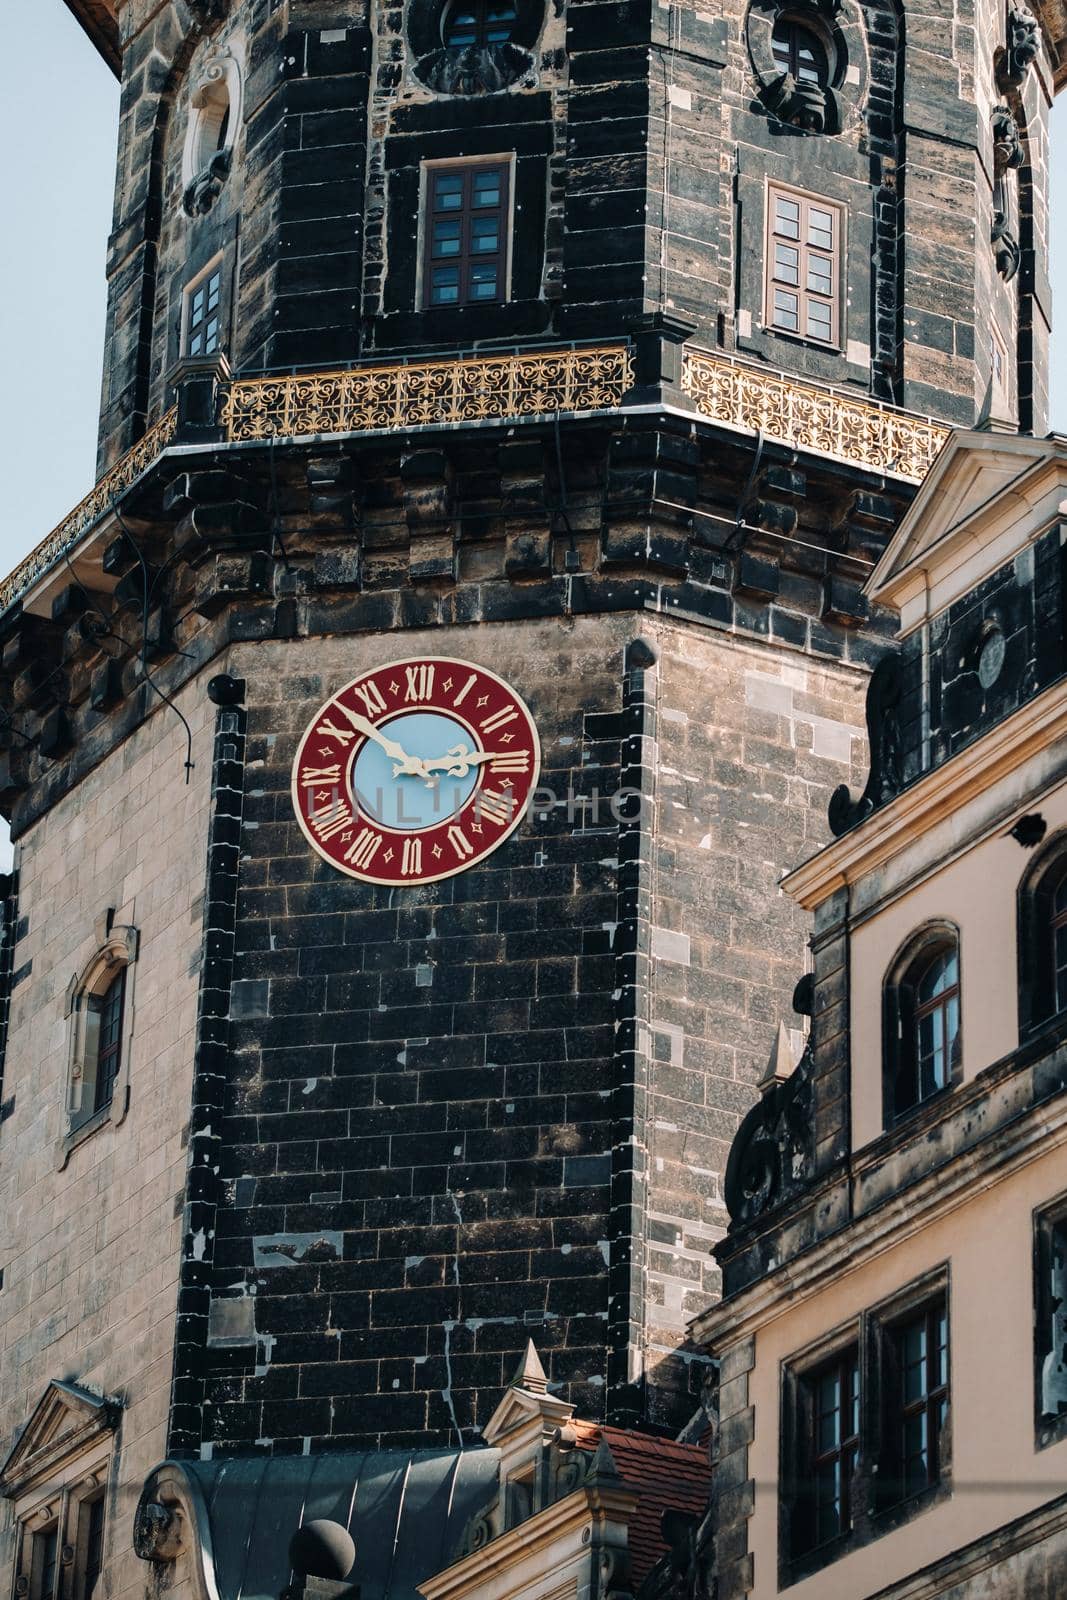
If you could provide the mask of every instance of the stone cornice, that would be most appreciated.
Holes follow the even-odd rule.
[[[116,77],[121,75],[121,52],[115,0],[65,0],[66,4]]]
[[[553,1565],[582,1553],[581,1533],[591,1522],[606,1519],[625,1525],[640,1496],[620,1482],[615,1487],[595,1486],[582,1487],[517,1525],[419,1585],[420,1592],[428,1600],[457,1600],[483,1587],[487,1572],[497,1573],[522,1565],[536,1565],[558,1541],[568,1541],[571,1548],[554,1552]]]
[[[1067,696],[1062,678],[969,746],[926,775],[781,880],[783,890],[805,910],[813,910],[836,891],[875,871],[899,853],[908,842],[926,833],[1041,752],[1067,737]]]
[[[1046,1097],[1029,1104],[1020,1103],[1025,1086],[1040,1063],[1033,1063],[1027,1074],[1006,1075],[995,1067],[941,1103],[941,1123],[964,1115],[979,1123],[978,1106],[1002,1086],[1010,1102],[1006,1118],[975,1144],[955,1154],[862,1215],[854,1216],[856,1196],[886,1158],[884,1139],[852,1158],[849,1171],[832,1186],[847,1185],[852,1195],[848,1224],[693,1320],[688,1328],[695,1343],[713,1348],[723,1336],[732,1343],[772,1323],[777,1317],[846,1275],[926,1229],[1039,1157],[1067,1146],[1067,1096]],[[810,1200],[814,1190],[799,1199]]]

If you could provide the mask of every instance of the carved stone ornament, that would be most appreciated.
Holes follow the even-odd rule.
[[[242,93],[242,77],[237,59],[229,51],[210,56],[197,73],[190,96],[188,126],[182,164],[183,209],[191,218],[206,215],[217,201],[231,170],[235,143],[240,124]]]
[[[472,46],[460,49],[440,48],[415,66],[416,75],[425,86],[443,94],[467,96],[500,92],[523,77],[533,65],[532,57],[509,42],[481,47]]]
[[[176,1560],[182,1549],[181,1515],[177,1507],[152,1500],[142,1500],[136,1511],[133,1541],[135,1552],[141,1560],[156,1562],[171,1562]]]
[[[724,1195],[732,1225],[747,1223],[785,1200],[809,1178],[814,1155],[811,1079],[813,1060],[810,1042],[793,1073],[783,1081],[772,1081],[759,1101],[745,1116],[731,1146],[724,1182]]]
[[[1009,226],[1006,214],[1000,210],[995,210],[993,216],[990,237],[994,252],[994,258],[997,271],[1005,281],[1010,281],[1017,273],[1021,260],[1021,248]]]
[[[829,824],[834,837],[839,836],[898,794],[903,782],[901,727],[901,701],[903,689],[903,674],[900,659],[895,654],[884,657],[875,669],[868,685],[866,700],[866,717],[870,755],[870,764],[867,782],[858,801],[853,802],[848,786],[842,784],[834,791],[829,804]]]
[[[995,69],[998,85],[1002,88],[1020,86],[1041,50],[1041,40],[1038,22],[1026,6],[1019,0],[1009,8],[1007,22],[1007,44],[996,53]]]
[[[765,88],[762,98],[768,109],[781,120],[802,131],[819,134],[838,132],[840,121],[836,97],[832,88],[799,82],[787,71],[775,82]]]
[[[1010,169],[1018,169],[1024,162],[1024,152],[1014,114],[1007,105],[1002,104],[995,107],[991,113],[994,165],[994,169],[998,174]]]

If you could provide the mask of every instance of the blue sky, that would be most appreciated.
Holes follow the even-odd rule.
[[[116,84],[60,0],[34,0],[32,5],[14,6],[9,2],[5,19],[5,55],[9,68],[0,102],[0,146],[9,152],[5,185],[6,249],[0,257],[0,345],[6,356],[0,406],[0,460],[4,481],[0,526],[0,568],[5,574],[70,511],[93,484],[105,301],[105,253],[111,220],[118,98]],[[1061,325],[1054,340],[1052,426],[1067,432],[1067,92],[1053,115],[1052,213],[1054,220],[1052,276]]]

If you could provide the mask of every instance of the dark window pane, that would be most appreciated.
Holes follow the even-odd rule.
[[[459,255],[461,250],[461,221],[459,218],[434,222],[432,253],[435,258]]]
[[[95,1081],[94,1110],[102,1110],[112,1100],[120,1063],[126,970],[122,968],[98,1003],[100,1016]]]
[[[499,247],[499,220],[492,216],[474,217],[471,224],[471,251],[477,253],[495,253]]]
[[[436,209],[454,210],[462,208],[463,186],[462,176],[454,175],[436,177],[434,189]]]
[[[50,1600],[54,1593],[56,1585],[58,1553],[58,1526],[53,1526],[34,1536],[34,1564],[37,1570],[39,1587],[36,1600]]]
[[[83,1505],[81,1513],[86,1522],[84,1539],[85,1561],[82,1600],[91,1600],[102,1568],[104,1519],[104,1500],[101,1496]]]
[[[492,4],[485,0],[459,0],[446,11],[442,31],[442,40],[446,47],[454,49],[482,48],[507,42],[511,37],[516,17],[515,7],[511,0],[495,0]]]
[[[492,299],[496,297],[497,291],[498,274],[496,264],[481,264],[472,267],[470,278],[470,295],[472,300]]]
[[[496,171],[490,170],[475,174],[473,185],[473,205],[477,207],[498,207],[500,203],[500,176]]]

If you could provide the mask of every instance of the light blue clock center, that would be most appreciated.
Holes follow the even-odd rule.
[[[399,759],[368,738],[355,759],[352,776],[353,794],[363,814],[394,830],[416,831],[435,826],[455,814],[471,796],[478,782],[479,766],[471,766],[465,776],[452,775],[438,767],[432,784],[416,773],[395,773]],[[377,725],[378,732],[402,748],[403,754],[424,762],[441,762],[461,745],[468,754],[478,753],[477,743],[464,725],[445,715],[426,711],[413,711],[392,717]]]

